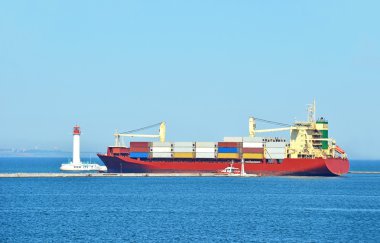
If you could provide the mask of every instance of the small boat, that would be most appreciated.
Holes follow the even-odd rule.
[[[230,166],[228,167],[227,167],[224,169],[217,172],[219,174],[241,174],[241,170],[240,169],[235,167]]]

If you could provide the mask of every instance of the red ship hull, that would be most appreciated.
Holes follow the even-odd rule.
[[[99,157],[107,167],[109,173],[215,173],[231,165],[231,161],[223,160],[145,160],[133,159],[127,156],[104,155],[98,154]],[[347,159],[335,158],[329,158],[325,159],[321,158],[310,159],[304,158],[291,159],[287,158],[280,162],[274,162],[270,163],[265,161],[257,162],[246,161],[244,165],[246,173],[267,176],[295,175],[312,176],[340,176],[348,173],[349,169],[349,162]],[[241,168],[241,162],[235,162],[233,167]]]

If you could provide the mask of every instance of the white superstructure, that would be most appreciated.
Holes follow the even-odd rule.
[[[100,166],[100,165],[95,163],[81,162],[80,155],[80,136],[81,132],[79,126],[75,126],[73,130],[73,158],[72,162],[66,164],[62,164],[60,168],[60,170],[65,171],[106,171],[108,167],[104,166]]]

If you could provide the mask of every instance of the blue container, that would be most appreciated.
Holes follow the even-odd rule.
[[[218,153],[239,153],[239,149],[238,148],[226,147],[219,147],[218,149]]]
[[[149,157],[149,153],[137,152],[131,152],[130,155],[131,158],[147,158]]]

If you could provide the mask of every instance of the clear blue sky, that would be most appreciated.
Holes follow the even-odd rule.
[[[330,120],[330,133],[352,158],[380,158],[380,96],[380,1],[225,1],[221,0],[177,1],[14,1],[0,2],[0,135],[0,148],[58,148],[71,151],[71,128],[76,122],[83,127],[82,146],[85,151],[103,151],[114,142],[112,134],[116,128],[127,130],[166,120],[168,127],[168,139],[178,141],[204,140],[217,141],[225,136],[246,135],[248,118],[251,115],[281,122],[290,122],[306,118],[306,105],[316,98],[318,114]]]

